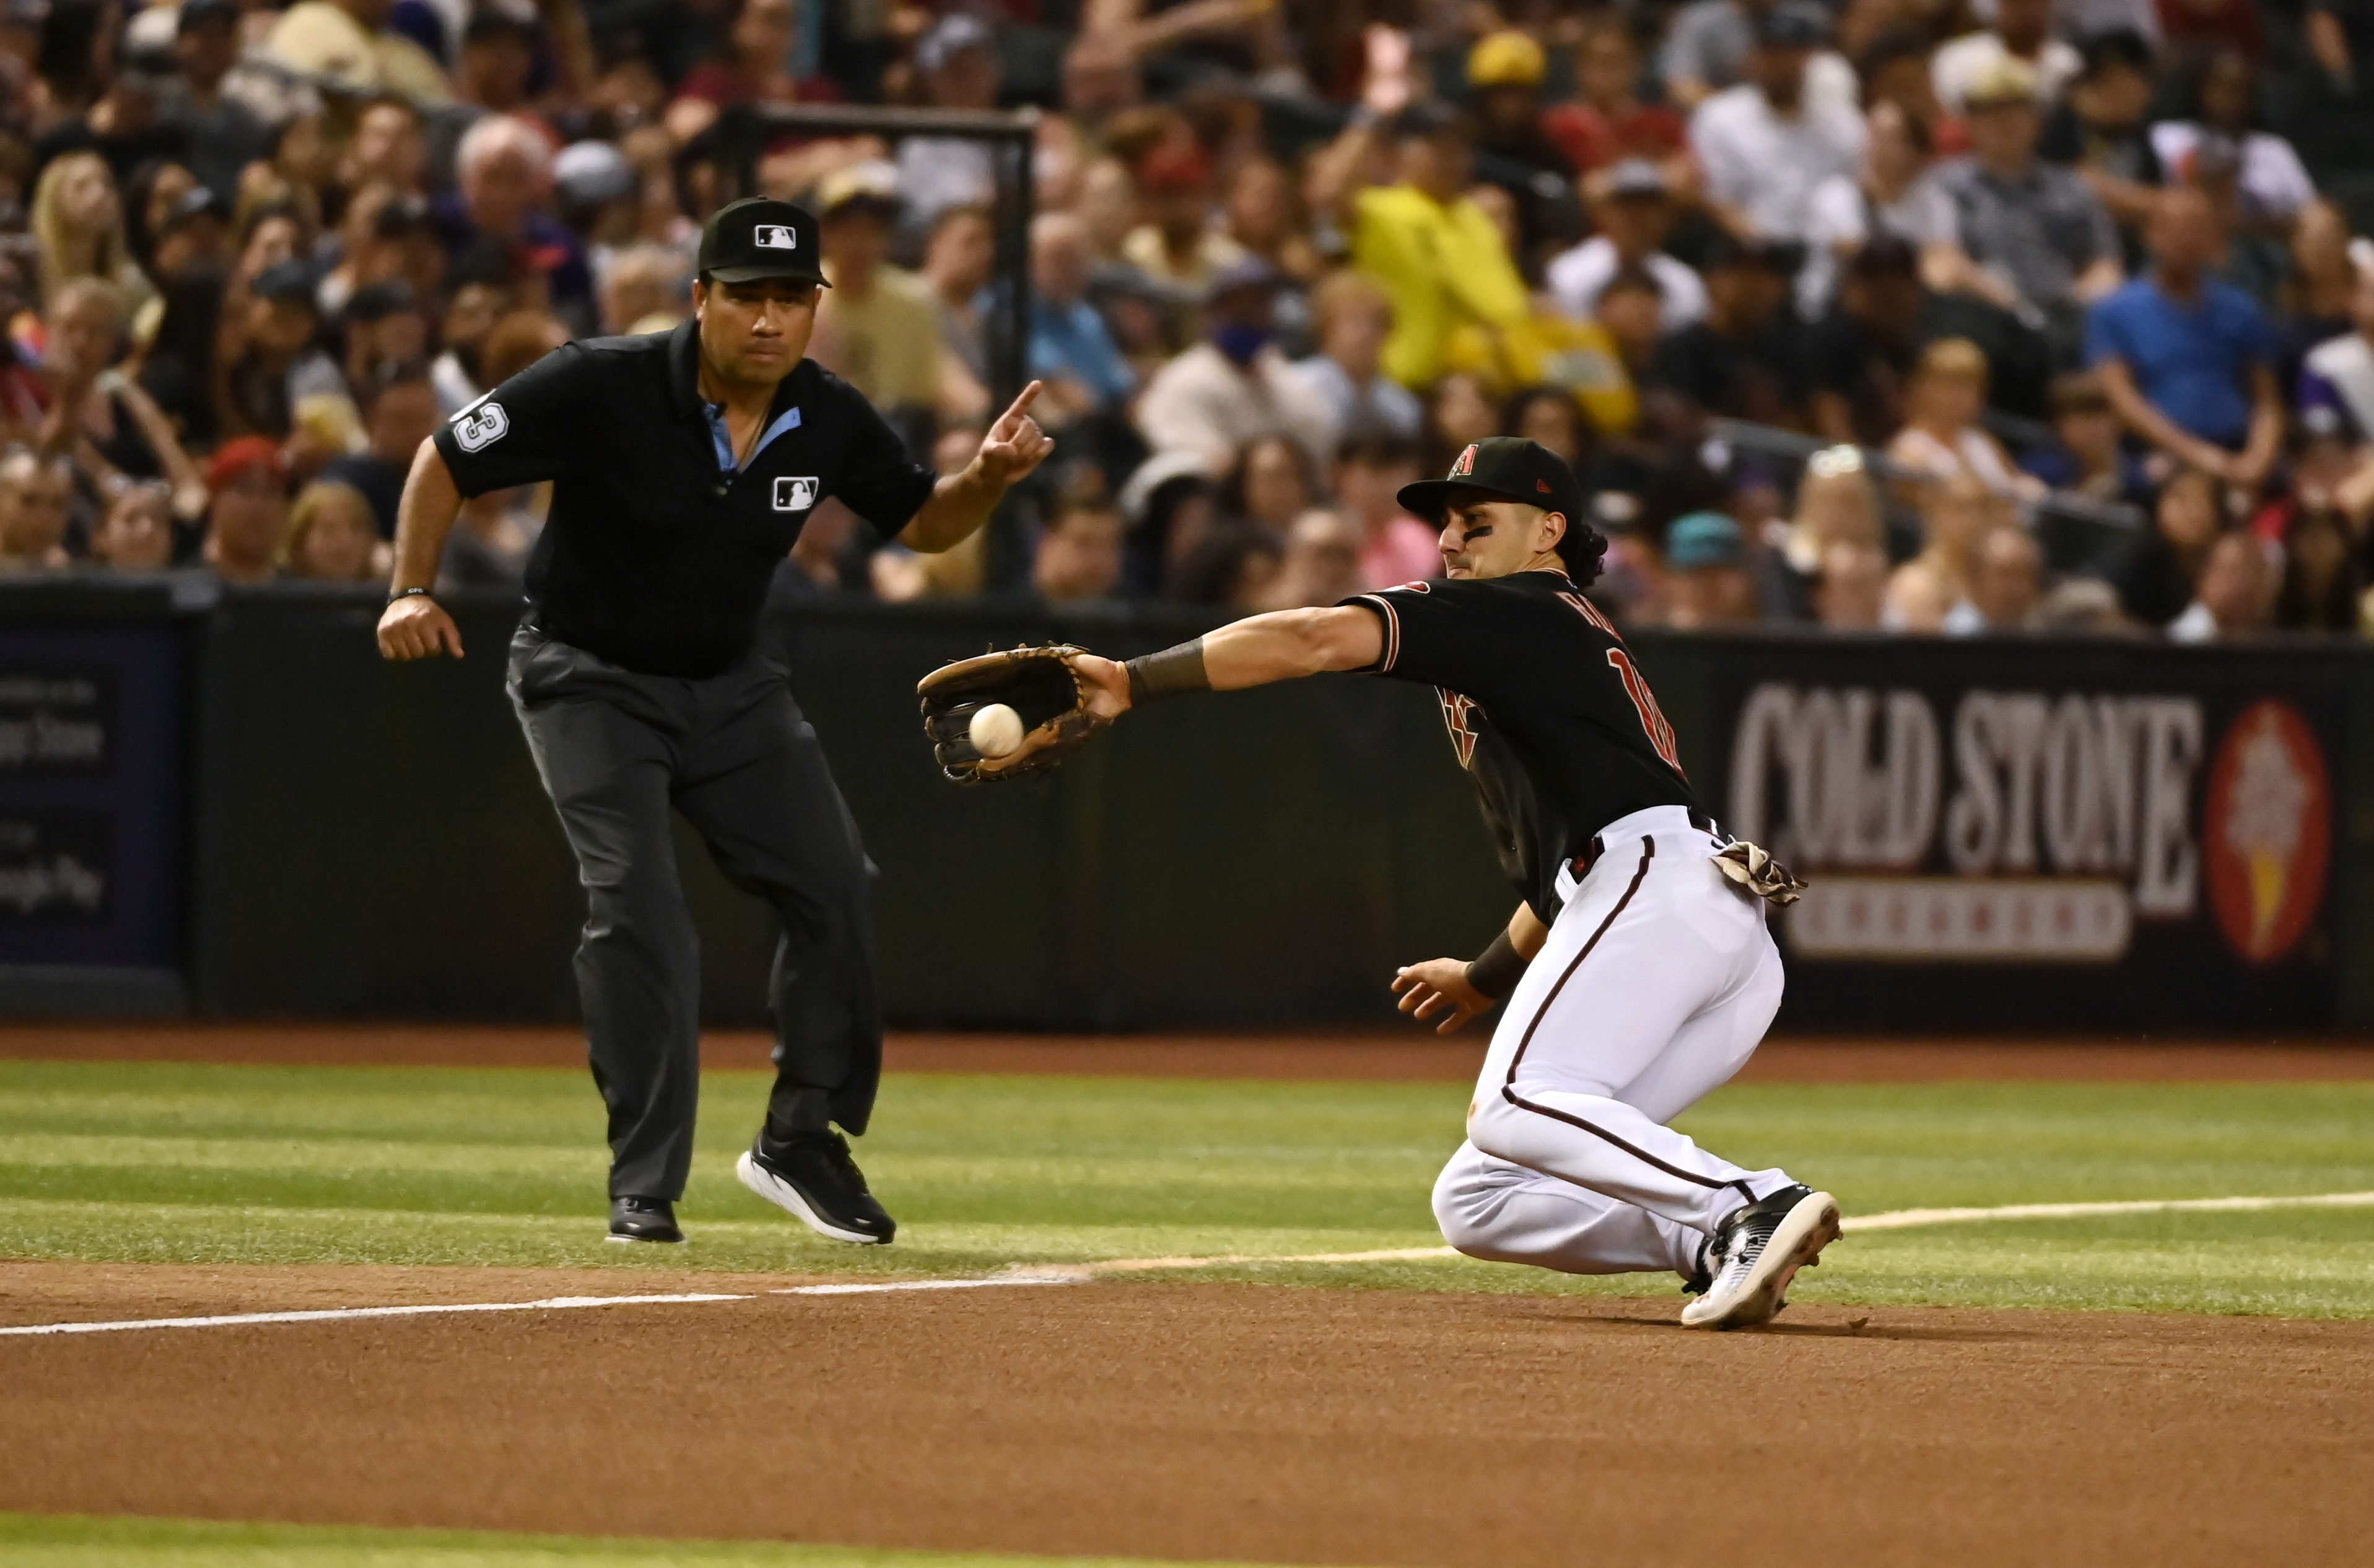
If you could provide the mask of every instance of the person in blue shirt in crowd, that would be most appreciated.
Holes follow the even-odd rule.
[[[2095,306],[2088,322],[2086,354],[2127,430],[2180,462],[2237,486],[2255,486],[2264,480],[2279,456],[2286,417],[2274,369],[2280,347],[2271,323],[2251,296],[2209,275],[2218,245],[2214,216],[2203,193],[2182,185],[2160,192],[2152,207],[2146,238],[2154,266]]]
[[[1048,410],[1056,423],[1116,407],[1136,389],[1136,374],[1115,344],[1098,311],[1087,301],[1094,258],[1081,220],[1067,213],[1048,213],[1036,217],[1031,226],[1032,316],[1028,344],[1029,376],[1044,382]]]

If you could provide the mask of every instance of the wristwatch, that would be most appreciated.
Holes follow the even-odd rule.
[[[432,595],[432,589],[426,587],[408,587],[393,590],[385,602],[391,605],[399,601],[413,597],[429,597]]]

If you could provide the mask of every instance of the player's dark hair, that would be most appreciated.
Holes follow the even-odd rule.
[[[1556,549],[1570,578],[1578,587],[1588,588],[1602,575],[1604,556],[1610,542],[1584,518],[1574,516],[1567,519],[1567,528]]]

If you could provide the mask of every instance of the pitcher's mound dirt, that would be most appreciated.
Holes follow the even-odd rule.
[[[1099,1284],[940,1293],[844,1296],[0,1340],[0,1509],[822,1541],[1059,1553],[1505,1568],[1586,1563],[2217,1564],[2363,1560],[2356,1497],[2374,1433],[2374,1325],[2133,1315],[1801,1307],[1768,1332],[1701,1337],[1671,1327],[1675,1302],[1426,1295],[1216,1285]],[[189,1309],[202,1278],[144,1290],[120,1270],[84,1288],[60,1316],[134,1316],[132,1294]],[[569,1282],[549,1275],[480,1279],[492,1300],[558,1293]],[[414,1299],[467,1299],[459,1271],[412,1281]],[[311,1305],[338,1297],[326,1270],[289,1278]],[[255,1306],[270,1271],[255,1270],[219,1306]]]

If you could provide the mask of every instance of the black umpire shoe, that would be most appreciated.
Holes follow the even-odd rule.
[[[674,1217],[672,1202],[665,1199],[624,1194],[613,1199],[607,1240],[613,1242],[682,1243],[685,1238]]]
[[[763,1129],[751,1149],[737,1161],[736,1175],[747,1189],[782,1209],[825,1237],[857,1244],[887,1244],[894,1238],[896,1223],[871,1194],[843,1137],[831,1131],[804,1131],[778,1140]]]

